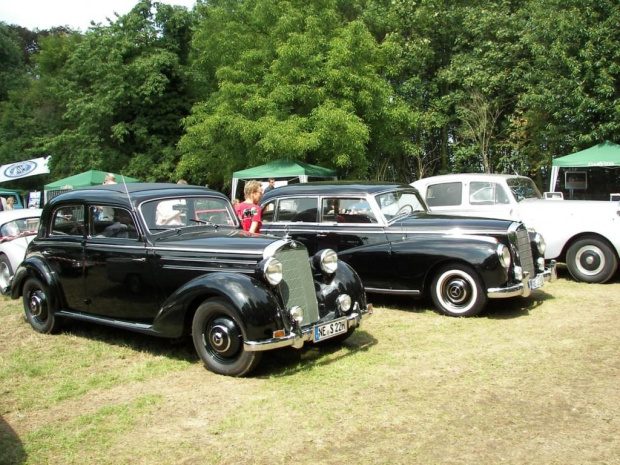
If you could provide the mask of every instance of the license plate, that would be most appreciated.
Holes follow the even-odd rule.
[[[343,318],[338,320],[334,320],[330,322],[314,326],[314,342],[318,342],[344,333],[347,331],[346,318]]]
[[[543,286],[544,282],[544,279],[542,275],[537,275],[534,279],[530,280],[530,289],[533,290],[537,289]]]

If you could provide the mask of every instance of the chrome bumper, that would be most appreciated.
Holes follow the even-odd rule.
[[[298,349],[302,347],[305,342],[312,341],[313,337],[314,325],[310,325],[297,331],[291,331],[288,335],[281,337],[273,338],[257,341],[244,341],[244,349],[247,351],[264,351],[291,346]],[[348,329],[360,326],[361,322],[371,316],[373,312],[372,304],[368,304],[365,309],[361,309],[346,316],[347,328]]]
[[[555,282],[557,279],[557,271],[556,266],[557,264],[555,260],[551,260],[544,272],[539,274],[533,279],[529,278],[529,273],[525,272],[526,276],[522,282],[512,286],[500,288],[491,288],[487,290],[487,297],[491,299],[517,297],[517,296],[528,297],[531,293],[532,287],[531,282],[533,282],[537,279],[541,279],[545,282]]]

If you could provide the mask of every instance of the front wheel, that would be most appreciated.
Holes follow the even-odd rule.
[[[243,334],[240,327],[235,318],[235,313],[226,301],[219,299],[209,299],[199,306],[194,316],[192,326],[192,334],[194,345],[198,354],[208,369],[219,374],[231,376],[244,376],[253,370],[258,364],[262,356],[261,352],[249,352],[244,350]]]
[[[5,296],[10,286],[11,280],[13,276],[13,270],[10,263],[9,259],[6,255],[0,256],[0,293]]]
[[[39,279],[32,277],[26,280],[23,289],[23,305],[27,321],[38,332],[48,334],[53,333],[58,331],[60,327],[60,322],[55,316],[50,297],[49,290]]]
[[[567,266],[571,275],[575,280],[592,283],[604,283],[610,280],[614,275],[618,266],[618,260],[612,248],[604,241],[591,237],[585,237],[574,242],[569,248],[567,254]]]
[[[485,306],[487,302],[487,297],[485,293],[479,277],[475,271],[468,266],[460,264],[453,264],[451,265],[442,267],[435,275],[431,284],[431,295],[433,302],[438,310],[445,315],[458,317],[471,316],[477,315]]]

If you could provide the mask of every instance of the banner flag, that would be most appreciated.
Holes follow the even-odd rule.
[[[19,162],[0,166],[0,182],[9,181],[30,176],[50,173],[48,163],[52,156],[48,156]]]

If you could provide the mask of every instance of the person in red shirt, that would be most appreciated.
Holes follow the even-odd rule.
[[[246,183],[244,189],[244,194],[245,198],[244,202],[238,203],[235,207],[235,212],[240,219],[244,231],[248,231],[254,233],[259,233],[262,223],[261,209],[258,203],[262,196],[262,189],[261,184],[257,181],[253,180]]]

